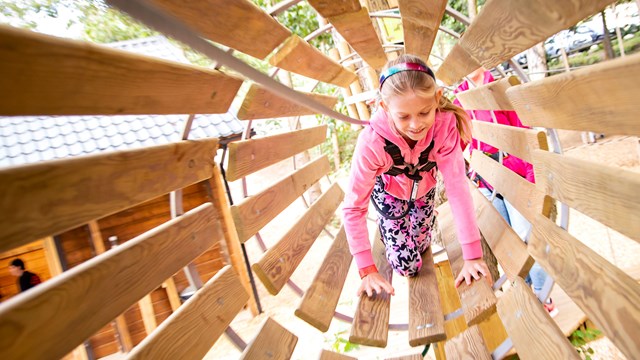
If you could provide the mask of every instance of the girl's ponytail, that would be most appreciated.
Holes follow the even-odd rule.
[[[472,138],[472,125],[467,113],[460,107],[452,103],[446,96],[442,95],[439,104],[438,108],[442,111],[446,111],[453,112],[456,118],[456,126],[460,135],[461,140],[466,144],[470,142]]]

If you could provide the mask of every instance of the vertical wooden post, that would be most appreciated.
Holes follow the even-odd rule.
[[[155,313],[153,307],[152,299],[150,294],[146,294],[138,303],[141,312],[142,318],[147,336],[151,334],[157,327],[157,322],[155,317]]]
[[[121,351],[126,353],[133,349],[133,343],[124,315],[118,315],[112,325],[114,327],[121,347],[122,347]],[[97,255],[104,253],[106,250],[98,222],[94,220],[88,223],[92,243]]]
[[[560,48],[561,52],[561,56],[563,63],[566,72],[570,72],[570,65],[568,60],[568,56],[564,48],[562,47]]]
[[[247,269],[245,265],[239,239],[235,225],[231,216],[229,203],[227,197],[224,185],[222,182],[222,176],[218,164],[215,164],[213,174],[208,183],[210,185],[212,193],[212,203],[216,208],[221,217],[221,223],[227,248],[232,266],[238,274],[243,285],[249,296],[248,304],[250,310],[254,316],[258,315],[258,307],[251,286]]]
[[[356,108],[355,104],[347,104],[347,111],[349,116],[355,119],[360,119]],[[339,52],[337,48],[333,48],[329,50],[329,54],[330,58],[331,58],[337,62],[339,62],[340,58]],[[342,94],[345,100],[352,95],[351,91],[349,87],[341,88]]]
[[[356,107],[359,115],[359,119],[364,120],[369,120],[370,116],[369,110],[367,106],[364,102],[357,102]],[[343,58],[347,56],[351,53],[348,43],[345,41],[339,41],[337,45],[338,50],[341,57]],[[350,83],[350,87],[352,95],[356,95],[362,93],[362,88],[360,84],[359,79],[358,79],[351,84]],[[350,70],[355,70],[355,66],[346,66]]]
[[[43,244],[44,251],[46,260],[48,265],[51,277],[55,277],[63,272],[63,269],[59,254],[53,238],[54,237],[49,236],[44,239]]]

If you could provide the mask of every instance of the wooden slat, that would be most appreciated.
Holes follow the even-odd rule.
[[[226,75],[221,72],[140,55],[79,41],[59,38],[0,25],[0,41],[3,45],[0,49],[0,88],[8,89],[0,99],[0,115],[101,115],[148,114],[223,113],[227,111],[243,80]]]
[[[545,217],[539,215],[533,227],[533,235],[529,242],[528,248],[531,254],[542,266],[549,275],[554,279],[597,326],[627,357],[633,358],[640,353],[640,344],[637,340],[636,330],[640,328],[640,313],[637,308],[640,303],[640,284],[620,269],[613,265]]]
[[[452,339],[446,342],[445,346],[446,358],[449,360],[465,360],[469,359],[480,360],[491,360],[492,358],[487,349],[478,325],[474,325]]]
[[[640,242],[640,179],[636,173],[628,170],[542,151],[534,151],[534,167],[538,188],[554,198],[635,240]]]
[[[272,295],[276,295],[282,288],[295,270],[325,225],[334,214],[337,207],[345,195],[335,182],[305,213],[285,235],[274,246],[270,248],[258,262],[253,264],[252,268],[265,287]]]
[[[178,2],[171,0],[152,0],[151,2],[195,29],[206,38],[257,58],[263,59],[268,55],[292,33],[264,11],[249,0],[207,0],[183,2]]]
[[[137,300],[154,289],[162,282],[211,246],[222,237],[218,224],[217,215],[211,204],[204,204],[150,231],[84,263],[42,284],[28,292],[4,303],[0,310],[0,335],[4,341],[0,351],[0,359],[29,359],[60,358],[127,309]]]
[[[146,338],[129,354],[128,359],[202,359],[241,309],[248,299],[248,295],[232,267],[228,265],[222,269],[174,313],[162,323],[152,335]]]
[[[457,43],[453,47],[447,55],[445,59],[436,72],[436,78],[448,85],[452,85],[462,78],[480,67],[480,64],[473,58]]]
[[[57,160],[7,168],[0,170],[0,189],[2,189],[0,207],[0,251],[13,248],[46,236],[63,232],[88,222],[117,212],[151,199],[210,177],[212,173],[213,159],[218,144],[217,139],[185,141],[164,145]]]
[[[274,66],[317,80],[343,87],[348,87],[353,81],[357,80],[357,75],[331,59],[312,46],[297,35],[292,35],[270,59],[269,63]]]
[[[551,210],[553,200],[549,197],[545,196],[536,186],[520,176],[477,150],[474,150],[470,163],[472,168],[479,174],[518,210],[529,222],[533,222],[536,215],[541,213],[548,216]]]
[[[470,182],[471,192],[476,211],[478,225],[487,242],[508,278],[513,281],[517,276],[525,278],[534,262],[527,252],[527,246],[513,229],[499,213],[487,198]]]
[[[548,145],[545,132],[531,129],[527,129],[475,120],[472,121],[473,133],[473,137],[480,141],[491,145],[517,157],[529,163],[533,163],[531,152],[537,149],[548,150]]]
[[[527,125],[562,129],[592,131],[609,134],[632,135],[640,135],[640,122],[637,118],[637,107],[640,90],[640,85],[637,80],[640,76],[640,53],[604,62],[571,72],[514,87],[508,90],[507,94],[523,123]]]
[[[375,69],[380,69],[386,64],[387,58],[380,41],[371,21],[367,8],[362,7],[359,11],[347,13],[326,18],[334,27],[338,32],[360,56],[365,62]]]
[[[604,9],[613,0],[568,0],[559,2],[554,0],[525,1],[521,2],[508,0],[496,0],[487,2],[468,28],[460,40],[460,44],[487,69],[492,68],[553,35],[559,31],[570,27],[583,19]]]
[[[413,347],[447,339],[444,327],[444,317],[437,280],[435,268],[431,246],[422,255],[422,266],[417,276],[409,278],[409,344]]]
[[[570,359],[581,359],[576,350],[569,342],[528,286],[522,278],[516,278],[511,288],[498,300],[497,311],[511,338],[520,358],[525,359],[555,359],[559,360]]]
[[[261,138],[228,143],[229,151],[228,169],[226,174],[228,181],[234,181],[253,173],[319,144],[323,142],[326,138],[327,125],[319,126]]]
[[[355,313],[349,340],[352,343],[385,348],[387,344],[390,312],[390,296],[385,290],[380,294],[374,293],[372,297],[368,297],[364,292],[360,297],[357,309]],[[393,271],[385,256],[385,248],[378,228],[373,237],[373,248],[372,250],[375,263],[381,276],[391,283],[392,279]]]
[[[254,339],[247,347],[240,358],[250,360],[286,360],[290,359],[298,340],[298,338],[281,325],[271,318],[267,318],[260,330],[258,334]]]
[[[237,231],[239,240],[243,242],[249,239],[273,219],[321,178],[329,172],[330,166],[326,156],[323,156],[313,161],[308,163],[303,167],[293,172],[268,188],[256,194],[245,199],[238,204],[231,207],[231,212]]]
[[[463,281],[457,289],[461,301],[465,319],[468,325],[474,325],[488,318],[494,313],[497,300],[493,291],[483,275],[479,281],[472,281],[471,285],[468,285]],[[438,207],[438,221],[442,234],[442,238],[445,245],[451,266],[452,271],[455,279],[463,267],[464,262],[460,245],[457,239],[453,217],[449,204],[446,203]]]
[[[348,271],[353,258],[350,254],[345,232],[343,227],[341,227],[330,249],[327,253],[322,264],[315,276],[311,285],[305,294],[300,304],[294,314],[324,333],[328,330],[341,294]]]
[[[409,54],[414,54],[419,56],[423,59],[428,59],[447,5],[447,0],[439,0],[426,2],[422,0],[398,0],[399,10],[402,17],[402,25],[404,36],[405,52]]]
[[[506,95],[506,90],[513,86],[519,85],[520,82],[516,76],[511,76],[456,94],[457,98],[466,110],[514,110],[513,106]]]
[[[424,358],[421,353],[416,353],[412,354],[403,356],[390,358],[386,358],[385,360],[420,360],[424,359]]]
[[[451,313],[461,308],[460,298],[456,289],[454,286],[454,280],[449,261],[445,260],[435,264],[438,282],[438,286],[441,297],[441,304],[445,314]],[[448,339],[452,338],[468,328],[465,321],[464,317],[460,316],[445,322],[445,331]],[[443,341],[435,343],[434,349],[435,355],[437,359],[444,359],[445,354],[444,349],[445,342]]]
[[[361,10],[361,5],[359,0],[308,0],[308,2],[322,17],[326,18],[347,13],[352,13]]]
[[[326,350],[323,349],[320,356],[319,360],[356,360],[356,358]]]
[[[308,108],[274,94],[254,83],[252,84],[245,97],[237,115],[239,119],[244,120],[266,119],[288,117],[293,116],[312,115],[318,113]],[[337,97],[312,93],[305,93],[310,99],[318,102],[332,109],[337,102]]]

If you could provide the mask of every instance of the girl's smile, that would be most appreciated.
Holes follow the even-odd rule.
[[[385,101],[381,102],[381,107],[389,114],[395,128],[410,146],[414,146],[416,142],[424,138],[435,121],[435,116],[440,98],[443,90],[439,89],[434,95],[428,96],[411,91],[398,96],[391,96]]]

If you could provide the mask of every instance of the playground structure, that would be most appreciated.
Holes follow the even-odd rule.
[[[480,193],[472,188],[479,227],[506,275],[492,288],[484,280],[458,287],[460,310],[444,308],[452,293],[442,289],[443,275],[430,250],[424,254],[424,266],[418,277],[410,280],[409,324],[389,324],[389,295],[363,296],[352,319],[351,342],[384,348],[390,327],[408,329],[410,347],[439,342],[439,356],[450,358],[499,359],[513,350],[523,359],[558,359],[579,358],[575,349],[522,280],[535,260],[630,360],[640,353],[640,343],[632,336],[640,327],[640,287],[637,281],[587,247],[548,218],[553,201],[561,202],[561,226],[569,206],[636,241],[640,240],[640,182],[632,172],[562,156],[553,128],[636,136],[640,131],[636,115],[640,58],[634,55],[530,83],[523,73],[457,95],[466,109],[515,110],[530,130],[474,121],[474,137],[534,164],[537,184],[531,184],[485,156],[472,156],[472,165],[534,225],[530,242],[526,246]],[[254,313],[257,308],[241,246],[329,171],[328,158],[319,157],[256,194],[230,206],[219,164],[212,162],[219,145],[217,139],[185,140],[171,144],[53,161],[0,169],[2,189],[0,251],[6,251],[99,219],[171,192],[173,208],[180,208],[182,188],[199,183],[208,188],[209,200],[184,213],[177,210],[173,219],[0,305],[1,358],[32,359],[62,358],[213,245],[224,243],[230,262],[126,355],[131,358],[201,359],[246,303]],[[350,116],[334,112],[335,97],[298,92],[247,66],[203,39],[213,41],[258,58],[269,57],[273,66],[342,87],[355,94],[356,72],[331,59],[361,58],[365,65],[359,71],[372,85],[388,56],[376,33],[369,10],[357,1],[308,1],[328,23],[318,33],[333,27],[347,42],[327,57],[269,16],[296,1],[288,1],[267,13],[246,0],[210,0],[185,4],[170,0],[134,1],[114,0],[109,3],[216,61],[223,70],[211,70],[144,57],[85,43],[49,37],[6,27],[0,28],[3,88],[11,88],[0,101],[1,115],[158,114],[226,113],[244,80],[252,82],[237,116],[249,122],[244,140],[228,144],[227,181],[236,181],[325,141],[326,125],[252,139],[250,131],[252,120],[320,113],[351,123],[366,123],[368,109],[360,100],[349,109]],[[489,69],[605,7],[610,1],[521,2],[489,0],[436,71],[436,77],[451,86],[481,65]],[[271,294],[279,293],[343,199],[343,191],[334,183],[293,225],[290,231],[250,267]],[[334,318],[336,307],[351,260],[344,233],[341,229],[295,314],[323,332]],[[405,37],[405,51],[428,57],[447,2],[398,0]],[[296,345],[296,336],[269,318],[242,354],[242,358],[288,358]],[[447,203],[439,207],[439,221],[453,277],[460,270],[462,261]],[[488,319],[507,330],[500,344],[487,344],[481,330]],[[392,274],[374,236],[374,254],[380,272],[391,279]],[[499,299],[494,292],[507,282],[511,285]],[[338,354],[323,352],[322,359],[346,358]],[[448,323],[465,320],[461,328],[452,330]]]

